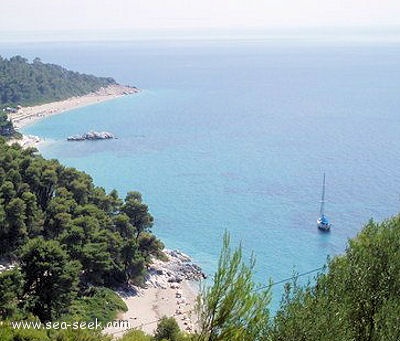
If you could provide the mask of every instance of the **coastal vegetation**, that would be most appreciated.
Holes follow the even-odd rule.
[[[44,63],[37,57],[30,63],[27,59],[20,56],[15,56],[8,59],[0,57],[0,106],[30,105],[34,105],[66,99],[75,96],[79,96],[96,91],[102,87],[117,84],[113,78],[98,77],[71,71],[59,65]]]
[[[55,160],[45,160],[33,148],[23,149],[16,144],[9,146],[0,138],[0,259],[12,266],[0,273],[0,339],[8,341],[17,340],[88,340],[109,341],[110,337],[102,335],[100,330],[72,330],[20,329],[12,327],[11,321],[45,322],[54,321],[90,321],[94,319],[104,322],[114,319],[117,313],[127,309],[123,301],[110,289],[129,283],[142,284],[152,257],[162,257],[163,244],[151,232],[153,218],[139,192],[128,192],[123,200],[115,190],[108,193],[101,187],[96,187],[88,174],[64,166]],[[299,286],[295,278],[286,285],[280,308],[273,316],[269,311],[270,286],[258,287],[253,280],[255,261],[253,257],[248,261],[243,259],[241,247],[231,249],[229,236],[225,235],[217,269],[211,286],[202,289],[198,303],[199,328],[195,334],[188,335],[180,331],[174,319],[166,317],[160,320],[154,336],[135,330],[129,332],[121,339],[125,341],[142,340],[198,341],[237,340],[255,341],[312,340],[345,341],[349,340],[399,340],[400,334],[400,215],[379,223],[370,220],[355,238],[350,240],[345,253],[328,260],[324,271],[308,284]]]
[[[254,258],[247,262],[242,259],[242,251],[240,246],[234,250],[230,247],[229,236],[225,235],[222,250],[212,286],[203,289],[199,298],[199,306],[200,328],[199,333],[190,335],[190,340],[203,341],[229,341],[234,340],[257,341],[318,341],[322,340],[335,341],[379,341],[383,340],[394,341],[400,338],[400,216],[396,216],[380,223],[369,221],[355,238],[350,240],[345,253],[328,260],[326,270],[317,275],[314,281],[302,286],[297,284],[296,277],[286,284],[280,307],[274,315],[270,315],[268,309],[271,285],[257,288],[251,278],[254,272]],[[126,341],[143,340],[150,341],[155,339],[142,334],[136,339],[136,330],[122,339]],[[173,336],[176,332],[170,332],[164,340],[181,340]],[[173,323],[169,322],[169,330],[174,330]]]
[[[12,123],[8,118],[8,116],[6,112],[4,111],[0,111],[0,136],[10,136],[14,134],[15,133],[13,127]]]
[[[287,284],[286,291],[281,307],[274,319],[270,334],[272,340],[377,340],[400,340],[400,216],[396,216],[380,223],[369,221],[355,239],[350,240],[345,254],[335,257],[328,262],[326,273],[318,275],[314,283],[302,287],[295,284]]]
[[[32,317],[42,322],[51,321],[61,318],[86,318],[94,316],[98,319],[109,320],[119,311],[127,309],[116,294],[105,289],[123,285],[129,282],[139,284],[143,283],[151,257],[161,257],[163,245],[151,232],[153,219],[139,192],[129,192],[123,201],[114,190],[107,194],[103,188],[95,186],[90,176],[75,169],[65,167],[55,160],[45,160],[33,149],[23,149],[18,145],[7,146],[4,140],[0,140],[0,258],[15,265],[14,269],[0,273],[0,320],[6,320]]]
[[[5,136],[14,136],[15,134],[12,124],[8,119],[8,113],[16,111],[19,106],[29,106],[58,101],[77,96],[81,96],[98,90],[103,87],[117,84],[113,78],[101,77],[94,76],[71,71],[59,65],[44,63],[37,57],[30,63],[27,59],[20,56],[15,56],[8,59],[0,57],[0,135]]]
[[[251,258],[248,265],[243,259],[241,246],[232,252],[230,245],[230,237],[225,233],[217,270],[214,276],[213,286],[209,287],[205,286],[202,290],[202,294],[199,298],[198,313],[200,324],[200,331],[197,340],[202,341],[218,341],[229,340],[233,341],[250,340],[261,340],[267,329],[269,320],[269,312],[268,307],[270,300],[270,291],[267,289],[258,290],[253,280],[253,275],[255,263],[254,257]]]
[[[286,284],[280,308],[268,322],[268,311],[263,312],[262,307],[267,310],[268,290],[262,294],[247,281],[252,272],[251,266],[242,265],[238,267],[240,248],[233,252],[229,251],[229,244],[225,240],[219,265],[212,288],[202,293],[200,309],[203,313],[201,334],[198,340],[224,340],[275,341],[311,341],[315,340],[342,341],[360,340],[365,341],[400,340],[400,216],[396,216],[380,223],[369,221],[355,238],[349,241],[347,249],[344,254],[328,260],[325,273],[318,274],[314,281],[303,286],[298,285],[294,276],[293,281]],[[237,272],[240,267],[244,267],[244,271]],[[259,318],[252,317],[258,312]],[[247,302],[250,308],[246,313]]]

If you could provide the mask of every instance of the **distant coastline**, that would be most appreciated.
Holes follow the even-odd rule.
[[[42,119],[78,108],[98,103],[115,99],[126,95],[130,95],[139,92],[139,89],[135,87],[116,84],[115,84],[102,88],[97,91],[83,96],[73,97],[65,100],[27,107],[23,107],[15,113],[8,115],[16,129],[21,129]],[[22,139],[13,139],[9,141],[10,144],[15,142],[19,144],[24,148],[37,146],[41,140],[40,137],[29,135],[23,135]]]

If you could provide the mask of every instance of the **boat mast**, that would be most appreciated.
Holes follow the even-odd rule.
[[[325,173],[324,171],[323,181],[322,196],[321,200],[320,215],[321,217],[324,216],[324,212],[325,196]]]

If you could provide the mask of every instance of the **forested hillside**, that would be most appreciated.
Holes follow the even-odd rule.
[[[8,118],[8,116],[6,112],[4,112],[0,111],[0,136],[8,136],[13,135],[14,131],[14,129],[12,123]]]
[[[142,283],[146,272],[146,266],[150,261],[151,256],[160,256],[163,245],[150,231],[153,223],[153,219],[139,192],[129,192],[123,201],[114,190],[107,194],[102,187],[95,187],[90,176],[74,169],[65,167],[55,160],[46,160],[36,154],[35,149],[23,149],[15,144],[9,147],[0,139],[0,258],[17,264],[16,270],[0,273],[0,320],[17,315],[33,314],[42,321],[52,320],[70,312],[76,299],[83,296],[91,286],[111,287],[130,282]]]
[[[32,105],[61,100],[75,96],[80,96],[98,90],[98,89],[112,84],[116,84],[115,80],[111,78],[104,78],[70,71],[58,65],[52,64],[42,63],[39,58],[35,58],[32,63],[20,56],[15,56],[8,59],[0,57],[0,107],[16,105]]]

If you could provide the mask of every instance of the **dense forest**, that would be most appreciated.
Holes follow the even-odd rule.
[[[14,130],[12,122],[8,119],[8,116],[6,112],[2,111],[0,111],[0,136],[10,136],[14,134]]]
[[[108,85],[117,84],[113,78],[103,78],[71,71],[54,64],[43,63],[39,58],[35,58],[32,63],[20,56],[15,56],[8,59],[0,57],[0,107],[20,105],[24,106],[29,105],[33,105],[61,100],[76,96],[80,96],[97,90]]]
[[[97,318],[102,321],[109,321],[126,308],[123,301],[110,289],[128,282],[142,283],[152,257],[162,257],[162,244],[151,232],[153,219],[139,192],[129,192],[123,201],[114,190],[109,193],[94,185],[89,175],[64,166],[55,160],[45,160],[33,149],[22,149],[17,145],[8,146],[0,140],[0,259],[16,266],[0,273],[0,340],[9,341],[23,340],[58,341],[110,341],[110,337],[103,335],[97,330],[43,330],[13,329],[8,321],[20,320],[35,321],[88,321]],[[298,285],[296,279],[286,284],[280,308],[273,315],[268,311],[272,286],[257,287],[253,280],[255,259],[243,260],[241,247],[231,250],[229,236],[225,235],[217,270],[210,285],[201,290],[198,309],[194,312],[199,318],[199,333],[188,335],[181,332],[174,318],[161,318],[153,337],[133,329],[123,337],[121,341],[183,341],[277,341],[284,340],[371,341],[400,339],[400,215],[379,223],[370,220],[355,239],[350,240],[346,252],[327,261],[326,269],[307,285]]]
[[[18,264],[17,268],[0,274],[0,320],[18,316],[33,316],[43,321],[51,321],[63,315],[81,311],[83,298],[104,295],[105,287],[116,287],[128,282],[142,284],[146,273],[146,268],[152,256],[160,257],[163,245],[150,231],[153,223],[153,219],[139,192],[128,192],[124,200],[120,199],[115,190],[107,194],[103,188],[94,186],[89,175],[71,168],[65,167],[55,160],[46,160],[36,153],[36,149],[23,149],[16,144],[8,147],[4,141],[0,139],[0,258],[6,261]],[[100,293],[93,288],[103,288]]]

